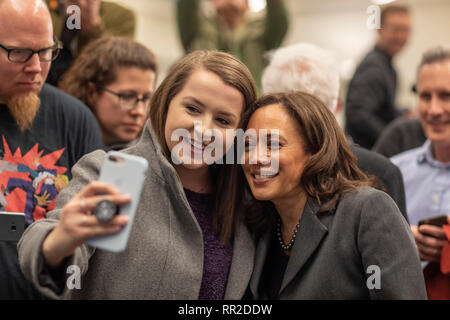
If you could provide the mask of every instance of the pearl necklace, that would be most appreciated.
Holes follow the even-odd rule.
[[[281,231],[281,220],[279,217],[277,224],[277,234],[279,242],[281,247],[284,251],[288,251],[293,245],[295,241],[296,235],[298,231],[300,223],[300,222],[297,224],[292,237],[290,241],[286,244],[284,242],[282,238]]]

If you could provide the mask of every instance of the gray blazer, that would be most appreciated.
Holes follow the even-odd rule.
[[[42,244],[47,235],[56,225],[64,205],[88,183],[97,178],[105,153],[99,150],[85,156],[73,168],[73,179],[59,195],[55,210],[49,213],[47,218],[37,221],[27,228],[18,245],[19,259],[22,271],[42,293],[51,298],[98,299],[197,299],[202,281],[204,250],[202,232],[184,194],[183,188],[173,167],[166,159],[148,122],[139,143],[123,152],[144,157],[149,161],[149,168],[146,175],[140,202],[126,250],[121,253],[112,253],[84,245],[80,246],[66,264],[79,266],[82,274],[80,290],[75,289],[69,290],[63,282],[64,293],[58,292],[54,279],[45,271],[41,249]],[[234,240],[232,262],[226,289],[225,299],[240,299],[247,288],[253,267],[254,245],[246,227],[242,224]]]
[[[279,294],[280,299],[427,299],[424,281],[418,254],[412,234],[407,223],[390,197],[383,192],[369,187],[364,187],[342,196],[333,214],[318,214],[318,204],[310,197],[304,209],[296,239],[287,265]],[[254,271],[250,284],[251,292],[256,299],[267,298],[259,295],[258,290],[265,261],[270,243],[271,233],[267,232],[262,236],[257,245]],[[370,265],[378,266],[380,271],[380,289],[369,289],[366,283],[377,284],[371,277],[374,273],[371,269],[367,270]]]

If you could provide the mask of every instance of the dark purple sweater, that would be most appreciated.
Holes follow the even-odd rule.
[[[231,244],[224,246],[220,244],[219,238],[212,228],[212,204],[213,200],[211,194],[202,194],[191,191],[187,189],[184,189],[188,201],[193,211],[202,230],[204,246],[204,257],[203,274],[199,297],[200,300],[211,300],[224,299],[225,290],[227,284],[227,280],[231,264],[233,251]]]

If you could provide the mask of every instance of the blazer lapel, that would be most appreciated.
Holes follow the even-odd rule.
[[[301,218],[300,225],[294,245],[292,249],[291,253],[280,290],[280,294],[301,270],[305,264],[320,244],[323,237],[327,234],[328,230],[320,221],[316,214],[317,214],[319,207],[312,198],[308,198],[306,205]]]
[[[233,256],[228,279],[225,295],[225,299],[230,300],[240,299],[244,294],[249,282],[253,270],[255,249],[253,240],[246,226],[242,222],[234,239],[233,252]]]
[[[265,261],[270,243],[271,233],[273,231],[268,231],[270,232],[265,232],[258,242],[256,249],[255,256],[255,260],[253,272],[250,282],[250,289],[254,298],[256,299],[260,299],[258,293],[258,289]],[[272,227],[270,230],[273,230]]]

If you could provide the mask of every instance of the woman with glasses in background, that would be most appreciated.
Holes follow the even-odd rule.
[[[134,140],[141,134],[145,121],[151,96],[155,87],[157,69],[155,55],[144,46],[130,39],[117,37],[98,39],[88,45],[63,77],[59,85],[61,89],[85,103],[92,111],[96,117],[101,129],[105,146],[109,150],[118,150],[133,144]]]

